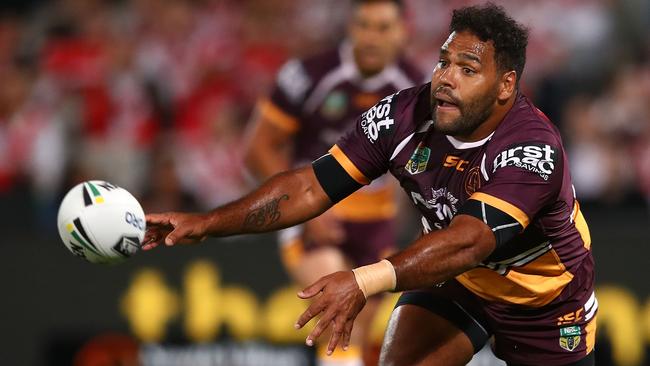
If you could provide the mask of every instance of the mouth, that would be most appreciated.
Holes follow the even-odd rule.
[[[375,47],[369,46],[371,47],[366,47],[362,49],[361,50],[361,56],[364,58],[369,59],[376,59],[381,57],[381,50]]]
[[[459,110],[458,103],[451,97],[443,93],[438,92],[434,94],[435,105],[437,110],[446,111]]]

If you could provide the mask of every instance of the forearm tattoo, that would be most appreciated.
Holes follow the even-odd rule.
[[[281,212],[279,208],[280,201],[285,200],[289,200],[289,196],[286,193],[278,198],[276,198],[265,204],[261,207],[249,213],[244,220],[243,228],[253,230],[262,228],[270,225],[278,221],[281,216]]]

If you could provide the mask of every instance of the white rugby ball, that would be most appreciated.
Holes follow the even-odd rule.
[[[126,190],[108,182],[97,180],[82,182],[70,190],[63,199],[58,212],[57,224],[60,237],[67,248],[75,255],[93,263],[113,263],[120,262],[135,254],[140,248],[144,237],[146,226],[144,211],[138,201]]]

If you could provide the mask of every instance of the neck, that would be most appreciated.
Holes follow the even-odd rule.
[[[354,62],[358,71],[360,76],[365,79],[367,79],[375,76],[382,72],[384,70],[385,66],[380,68],[367,68],[362,67],[355,53],[354,56]]]
[[[463,142],[473,142],[481,140],[489,136],[493,132],[494,132],[514,104],[517,97],[517,93],[513,93],[513,95],[508,99],[502,102],[498,101],[494,108],[493,113],[480,125],[471,133],[467,135],[457,136],[453,136],[457,139]]]

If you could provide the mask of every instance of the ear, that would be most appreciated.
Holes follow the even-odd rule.
[[[518,77],[516,71],[512,70],[503,74],[499,83],[499,88],[497,98],[501,101],[506,101],[515,93],[516,89],[516,85]]]

